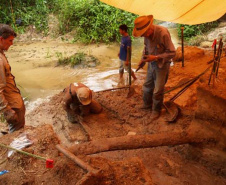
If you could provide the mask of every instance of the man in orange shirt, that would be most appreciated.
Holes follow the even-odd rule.
[[[63,107],[66,112],[67,112],[68,120],[73,123],[78,123],[79,121],[79,117],[83,117],[89,115],[90,113],[94,114],[98,114],[102,111],[102,107],[97,101],[92,98],[92,91],[85,85],[79,82],[77,83],[70,84],[70,86],[64,89]]]
[[[12,44],[13,46],[13,41],[14,39],[17,35],[10,26],[4,24],[0,24],[0,111],[3,112],[5,118],[9,126],[9,132],[11,133],[24,127],[25,123],[25,108],[23,100],[20,91],[17,87],[15,82],[15,78],[12,74],[11,71],[11,67],[3,51],[7,51]]]

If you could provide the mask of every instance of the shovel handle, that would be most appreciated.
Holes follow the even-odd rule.
[[[110,91],[114,90],[125,89],[126,88],[130,88],[130,86],[123,86],[125,87],[120,87],[108,89],[97,91],[95,91],[95,93],[102,92]]]
[[[98,170],[97,170],[92,167],[76,156],[61,145],[59,144],[55,146],[57,147],[56,148],[61,152],[67,157],[72,160],[79,166],[83,169],[89,172],[93,172],[91,173],[96,174],[98,173]]]

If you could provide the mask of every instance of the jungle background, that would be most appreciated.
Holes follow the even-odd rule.
[[[101,42],[106,43],[119,41],[120,37],[118,30],[119,24],[127,24],[130,29],[129,30],[130,36],[133,26],[133,22],[137,15],[112,7],[103,3],[98,0],[25,0],[19,0],[15,1],[1,0],[0,10],[1,14],[0,19],[0,23],[10,24],[17,32],[22,33],[26,32],[26,28],[31,25],[35,28],[36,31],[44,35],[49,35],[49,26],[48,22],[51,15],[58,18],[58,28],[52,36],[56,37],[74,31],[73,34],[74,37],[73,42],[79,41],[85,43],[97,43]],[[187,25],[175,24],[178,28],[178,35],[181,36],[181,27],[184,26],[184,38],[188,41],[197,35],[200,35],[218,26],[218,20],[213,22],[197,25]],[[160,23],[161,21],[156,20],[156,23]]]

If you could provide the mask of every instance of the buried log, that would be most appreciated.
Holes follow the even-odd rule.
[[[166,133],[161,133],[149,135],[138,135],[132,136],[130,135],[112,138],[106,138],[75,145],[72,145],[69,149],[70,151],[76,155],[84,154],[88,155],[89,154],[94,154],[102,152],[118,150],[140,149],[141,148],[149,148],[162,146],[177,145],[193,143],[200,143],[208,141],[214,139],[210,135],[206,133],[188,132],[169,132],[171,133],[164,132]]]

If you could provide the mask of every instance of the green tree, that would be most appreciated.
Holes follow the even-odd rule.
[[[54,12],[57,12],[60,23],[60,32],[63,34],[71,31],[75,29],[76,31],[75,40],[79,40],[86,43],[91,42],[110,42],[114,41],[119,40],[120,36],[119,31],[118,33],[118,28],[120,24],[127,24],[128,27],[133,27],[133,21],[136,17],[136,15],[118,9],[110,6],[103,3],[98,0],[54,0],[55,7]],[[131,32],[132,29],[128,30]]]
[[[0,9],[1,14],[0,21],[2,23],[8,24],[15,28],[18,31],[24,31],[24,27],[25,28],[30,25],[34,25],[38,31],[43,31],[47,32],[48,30],[48,19],[49,9],[47,5],[47,1],[43,0],[19,0],[15,1],[11,0],[12,1],[6,0],[1,0]],[[16,23],[20,18],[21,22],[19,26]]]
[[[189,25],[179,24],[177,25],[178,31],[178,36],[181,37],[181,27],[184,27],[184,33],[183,31],[184,37],[187,40],[192,37],[198,35],[202,34],[206,32],[207,32],[213,28],[217,27],[219,23],[217,22],[219,21],[215,21],[213,22],[206,23],[202,24],[194,25]]]
[[[93,42],[103,42],[107,43],[119,40],[120,36],[118,29],[120,24],[127,24],[128,27],[130,27],[129,31],[131,35],[133,25],[133,21],[136,17],[136,15],[118,9],[110,6],[103,3],[98,0],[25,0],[10,1],[8,0],[1,0],[0,11],[1,13],[0,22],[3,23],[9,24],[16,29],[17,33],[18,32],[24,31],[26,27],[30,25],[34,25],[37,31],[48,33],[48,14],[51,13],[55,14],[58,17],[60,34],[65,34],[74,30],[77,32],[74,36],[74,41],[78,40],[82,42],[88,43]],[[22,23],[19,25],[15,23],[20,19]]]

